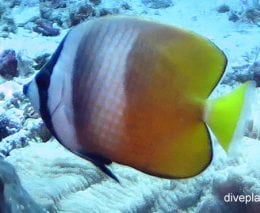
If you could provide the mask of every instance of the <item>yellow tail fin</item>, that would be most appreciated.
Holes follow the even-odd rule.
[[[243,84],[230,93],[226,95],[216,99],[208,100],[206,106],[205,121],[215,135],[222,146],[226,151],[231,149],[236,144],[232,142],[238,141],[238,138],[242,137],[244,133],[244,127],[246,119],[250,111],[250,105],[251,101],[250,100],[254,91],[255,86],[255,82],[248,82]]]

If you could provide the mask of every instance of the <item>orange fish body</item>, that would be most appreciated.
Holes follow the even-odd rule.
[[[93,20],[79,25],[70,31],[59,47],[50,61],[40,72],[31,85],[27,86],[25,93],[30,97],[30,89],[34,87],[39,89],[39,103],[45,103],[38,108],[47,125],[59,141],[72,151],[95,162],[99,161],[98,165],[111,161],[131,166],[149,174],[167,178],[180,178],[193,176],[204,170],[209,164],[212,158],[212,146],[208,128],[205,122],[210,116],[206,118],[208,102],[206,100],[222,76],[226,65],[226,57],[215,45],[206,39],[193,33],[174,27],[140,19],[119,16]],[[227,133],[229,137],[224,137],[224,141],[230,141],[233,133]],[[243,99],[247,89],[245,88],[239,96]],[[47,80],[47,87],[43,88],[44,83],[42,79]],[[48,94],[46,99],[44,91]]]

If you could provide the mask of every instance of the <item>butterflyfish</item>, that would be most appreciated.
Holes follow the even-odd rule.
[[[78,25],[69,31],[45,66],[36,74],[33,80],[24,86],[23,91],[57,140],[70,151],[90,161],[111,177],[118,180],[107,166],[113,162],[129,166],[148,174],[164,178],[183,178],[192,177],[200,173],[210,164],[213,154],[211,131],[224,149],[228,150],[237,133],[247,105],[247,100],[250,92],[254,87],[254,83],[250,82],[243,84],[230,93],[217,99],[209,100],[208,97],[223,76],[227,62],[226,56],[217,46],[207,39],[195,33],[176,27],[138,18],[119,16],[112,16],[103,18],[94,19]]]

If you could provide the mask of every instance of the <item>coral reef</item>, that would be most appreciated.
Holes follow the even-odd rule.
[[[232,67],[233,71],[226,74],[225,78],[223,79],[222,83],[227,84],[234,84],[237,82],[245,82],[250,80],[254,80],[256,83],[258,88],[260,84],[259,76],[260,70],[260,46],[253,48],[250,52],[246,52],[243,56],[242,55],[244,63],[239,65],[240,66],[234,66]]]
[[[7,116],[7,115],[2,113],[1,115],[0,113],[0,140],[1,140],[6,137],[17,132],[21,129],[21,125],[17,122],[12,120],[8,117]]]
[[[35,23],[36,25],[37,26],[33,27],[33,30],[38,33],[42,34],[44,36],[56,36],[60,34],[60,30],[58,28],[54,28],[52,23],[50,21],[42,19],[38,19]]]
[[[142,4],[143,3],[148,7],[155,9],[166,8],[172,5],[173,4],[172,0],[142,0]]]
[[[29,138],[35,138],[39,137],[42,142],[47,142],[52,136],[51,134],[43,122],[42,121],[38,123],[33,125],[31,129],[30,128],[30,133]]]
[[[252,176],[252,172],[260,167],[248,166],[246,162],[234,163],[234,159],[230,159],[226,158],[224,153],[220,154],[219,159],[214,159],[213,163],[206,173],[192,179],[182,180],[165,180],[149,176],[130,168],[115,164],[111,166],[111,170],[117,175],[121,183],[119,184],[106,176],[90,163],[78,157],[67,151],[55,141],[48,142],[48,147],[41,143],[32,144],[24,149],[15,149],[6,160],[15,166],[24,185],[32,197],[44,208],[50,212],[61,211],[73,212],[97,211],[125,211],[129,210],[139,212],[155,212],[159,211],[168,212],[180,211],[187,212],[202,212],[206,209],[212,210],[212,212],[237,212],[240,210],[244,210],[249,213],[253,212],[252,209],[259,209],[260,206],[252,202],[246,206],[244,203],[226,203],[222,197],[230,193],[236,194],[240,193],[244,195],[253,193],[260,194],[257,178],[257,173]],[[236,172],[239,167],[242,172]]]
[[[6,50],[2,53],[0,55],[0,75],[9,80],[13,78],[18,76],[17,64],[17,60],[15,51],[11,49],[7,49],[9,50]]]
[[[72,26],[76,25],[85,20],[89,17],[94,16],[95,14],[95,12],[92,6],[88,4],[84,4],[84,5],[79,6],[79,8],[73,12],[70,13],[70,26]]]
[[[0,2],[0,37],[9,37],[7,36],[11,33],[16,33],[17,27],[15,24],[14,20],[11,14],[11,10],[6,3],[7,2]]]
[[[55,23],[59,26],[65,28],[69,27],[74,26],[92,17],[104,16],[105,15],[119,13],[120,10],[124,9],[126,10],[130,8],[128,4],[126,7],[117,4],[116,7],[102,7],[101,0],[92,0],[88,1],[71,1],[67,4],[66,1],[40,1],[40,11],[41,17]],[[125,4],[125,2],[122,3]]]
[[[38,56],[33,60],[37,63],[33,66],[34,69],[39,70],[43,67],[43,66],[48,60],[50,56],[50,55],[49,53],[45,53],[43,54]]]
[[[24,190],[22,186],[19,178],[15,170],[11,164],[5,161],[0,159],[0,212],[5,213],[13,213],[17,212],[22,213],[41,213],[45,212],[38,204],[34,202],[28,193]]]
[[[101,2],[101,0],[89,0],[90,2],[96,5],[99,5]]]
[[[224,4],[220,5],[217,9],[217,11],[220,13],[225,13],[230,11],[230,7],[228,5]]]
[[[241,7],[238,9],[230,10],[229,15],[229,20],[232,21],[236,22],[237,21],[253,23],[257,25],[259,25],[260,17],[260,4],[259,0],[241,0],[240,3],[241,3]]]
[[[17,133],[18,134],[10,135],[10,136],[3,139],[0,144],[0,152],[2,156],[8,156],[12,150],[19,148],[21,148],[27,146],[29,141],[30,141],[28,136],[25,131],[22,130]]]

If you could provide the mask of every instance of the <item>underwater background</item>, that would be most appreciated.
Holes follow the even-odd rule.
[[[22,212],[26,213],[51,212],[71,212],[75,213],[92,212],[209,212],[216,213],[235,212],[260,213],[260,207],[260,55],[260,1],[256,0],[133,0],[126,1],[116,0],[0,0],[0,212]],[[104,174],[91,163],[74,155],[61,146],[50,134],[39,115],[33,110],[31,105],[22,92],[23,85],[32,79],[49,58],[70,28],[80,23],[91,19],[111,14],[121,14],[141,17],[191,30],[213,41],[226,55],[228,59],[228,64],[225,75],[221,82],[216,88],[210,98],[218,97],[230,91],[243,82],[250,80],[255,80],[258,86],[250,104],[251,112],[248,116],[243,138],[239,138],[239,145],[234,155],[227,155],[218,143],[213,143],[214,152],[212,164],[198,176],[186,179],[172,180],[149,176],[132,168],[114,163],[110,167],[112,172],[116,174],[120,180],[119,184]],[[249,196],[250,200],[236,200],[238,195]]]

